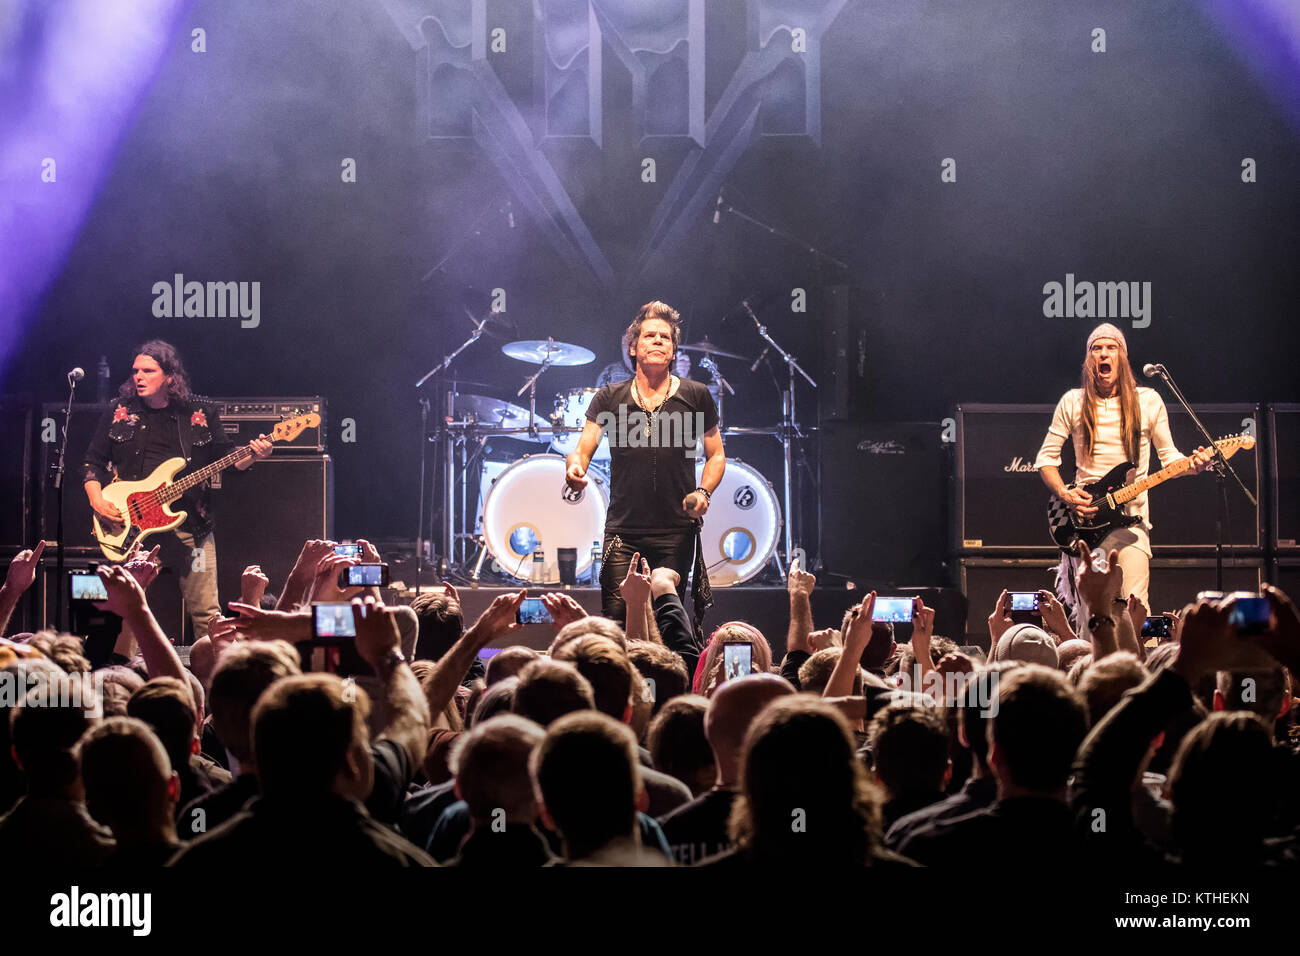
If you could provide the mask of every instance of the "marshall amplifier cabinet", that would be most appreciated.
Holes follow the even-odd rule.
[[[299,398],[274,397],[216,398],[210,399],[217,404],[223,427],[230,439],[237,444],[246,444],[260,434],[269,433],[271,428],[280,421],[313,412],[321,415],[320,429],[307,429],[291,441],[274,443],[274,456],[316,454],[323,454],[326,450],[325,436],[327,432],[326,400],[321,396]]]
[[[957,406],[956,415],[955,549],[961,554],[1009,554],[1050,556],[1058,551],[1048,532],[1047,503],[1050,493],[1032,466],[1052,419],[1055,405],[1005,405],[971,404]],[[1068,441],[1062,451],[1062,475],[1067,478],[1073,473],[1073,449]]]
[[[1152,526],[1151,543],[1154,554],[1212,554],[1216,545],[1216,517],[1218,513],[1218,484],[1212,472],[1199,475],[1186,476],[1163,483],[1147,493]],[[1228,520],[1224,535],[1225,548],[1242,549],[1256,553],[1265,546],[1264,515],[1261,448],[1258,441],[1253,449],[1237,451],[1228,461],[1259,504],[1253,506],[1230,475],[1225,482]],[[1192,404],[1193,409],[1216,441],[1248,432],[1257,438],[1263,434],[1261,408],[1253,404]],[[1190,454],[1205,441],[1195,425],[1174,399],[1164,395],[1169,416],[1171,433],[1176,447],[1185,454]],[[1160,467],[1153,454],[1150,470],[1153,474]]]
[[[964,554],[1050,555],[1056,550],[1048,537],[1045,512],[1049,492],[1032,466],[1054,413],[1055,405],[963,405],[957,411],[956,547]],[[1212,475],[1184,476],[1161,484],[1148,492],[1154,554],[1205,554],[1213,552],[1216,543],[1217,487]],[[1253,507],[1229,479],[1225,546],[1253,554],[1263,547],[1262,508]],[[1259,436],[1259,407],[1248,404],[1194,405],[1199,416],[1216,440],[1249,431]],[[1172,438],[1180,451],[1189,455],[1203,440],[1182,408],[1168,409]],[[1240,451],[1229,460],[1258,501],[1262,489],[1257,446],[1250,451]],[[1073,479],[1073,445],[1068,439],[1062,450],[1061,475],[1068,483]],[[1151,473],[1161,468],[1152,448]]]
[[[1271,485],[1271,529],[1273,545],[1280,554],[1300,552],[1300,404],[1277,404],[1270,407],[1269,450]]]

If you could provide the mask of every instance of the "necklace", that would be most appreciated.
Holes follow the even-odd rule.
[[[668,377],[668,386],[663,397],[653,409],[649,408],[642,398],[635,377],[632,383],[632,393],[637,404],[647,415],[646,437],[650,438],[654,431],[657,414],[666,402],[672,390],[673,382],[673,375]]]

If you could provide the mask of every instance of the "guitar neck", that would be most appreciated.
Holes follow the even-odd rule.
[[[176,481],[165,489],[158,490],[157,497],[160,503],[166,504],[176,500],[185,492],[202,483],[209,480],[227,468],[253,458],[252,448],[248,446],[242,446],[226,456]]]
[[[1192,465],[1190,458],[1183,458],[1153,474],[1113,492],[1111,496],[1117,505],[1126,503],[1152,488],[1191,469]]]

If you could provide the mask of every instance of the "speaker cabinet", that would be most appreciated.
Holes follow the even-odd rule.
[[[964,405],[957,409],[958,437],[956,499],[956,547],[966,555],[1014,554],[1050,557],[1055,551],[1047,532],[1046,505],[1049,493],[1033,466],[1054,412],[1055,405]],[[1213,553],[1216,541],[1217,489],[1213,476],[1203,475],[1173,479],[1149,491],[1153,551],[1158,555]],[[1228,486],[1228,523],[1224,544],[1254,552],[1263,548],[1262,509],[1252,506],[1231,480]],[[1251,429],[1260,435],[1258,405],[1224,404],[1196,406],[1196,412],[1216,440]],[[1168,409],[1172,437],[1179,450],[1189,455],[1203,440],[1188,416],[1178,407]],[[1248,452],[1239,452],[1229,461],[1258,501],[1261,489],[1257,447]],[[1067,441],[1062,451],[1062,476],[1069,482],[1074,471],[1072,442]],[[1152,448],[1151,472],[1161,467]]]
[[[179,569],[166,561],[158,576],[148,589],[148,599],[150,607],[167,637],[176,645],[193,643],[191,622],[185,613],[178,582]],[[57,550],[47,546],[42,559],[42,568],[33,587],[37,592],[37,612],[31,629],[64,629],[69,621],[69,593],[66,581],[60,582],[57,576]],[[65,552],[65,577],[68,569],[87,569],[90,565],[107,563],[100,549],[96,547],[69,547]],[[63,618],[60,624],[55,620],[57,589],[62,589]]]
[[[1151,543],[1154,554],[1212,554],[1215,548],[1218,487],[1213,473],[1170,480],[1148,493],[1152,526]],[[1261,449],[1259,443],[1252,449],[1239,451],[1228,461],[1258,502],[1253,506],[1230,475],[1225,482],[1228,521],[1224,536],[1225,546],[1258,551],[1264,547],[1265,535],[1263,519]],[[1260,406],[1248,404],[1192,405],[1215,440],[1241,434],[1248,429],[1256,436],[1263,436]],[[1185,454],[1190,454],[1205,441],[1188,415],[1179,407],[1168,407],[1170,429],[1176,447]],[[1151,472],[1157,470],[1159,464],[1152,455]]]
[[[35,543],[31,520],[31,492],[33,408],[29,400],[21,396],[7,395],[0,397],[0,449],[5,450],[0,462],[0,547],[11,547],[20,550]]]
[[[1271,482],[1271,534],[1273,545],[1279,553],[1300,553],[1300,404],[1277,404],[1270,407],[1269,451]]]
[[[333,460],[328,456],[275,456],[256,463],[244,473],[231,469],[222,474],[221,487],[212,492],[218,560],[219,599],[223,605],[239,599],[241,573],[246,566],[257,563],[270,580],[269,592],[279,594],[305,540],[332,538],[334,522]]]
[[[1273,561],[1271,569],[1271,583],[1291,597],[1293,602],[1300,600],[1300,558],[1280,558]]]
[[[1044,589],[1055,592],[1056,560],[1037,558],[966,558],[961,561],[961,587],[970,602],[966,633],[971,642],[988,647],[989,639],[986,621],[1003,589],[1025,591]],[[1152,614],[1179,609],[1194,600],[1198,591],[1215,589],[1215,563],[1213,559],[1156,557],[1151,560],[1149,594]],[[1262,580],[1263,562],[1254,557],[1225,560],[1223,590],[1257,591]]]
[[[1046,509],[1049,493],[1033,466],[1054,412],[1055,405],[973,405],[957,407],[956,483],[955,487],[956,549],[962,553],[991,555],[1001,553],[1031,554],[1049,558],[1057,550],[1049,534]],[[1063,450],[1062,475],[1069,476],[1073,470],[1073,449],[1068,442]]]
[[[68,423],[64,483],[64,544],[69,548],[93,549],[99,555],[98,546],[92,530],[91,509],[83,488],[82,464],[101,416],[110,408],[110,404],[79,404],[74,406]],[[40,469],[37,478],[40,488],[41,534],[49,542],[54,542],[57,534],[57,492],[53,484],[51,470],[57,460],[59,446],[57,439],[52,442],[41,442]],[[58,430],[62,429],[64,421],[64,405],[46,404],[41,407],[41,419],[54,419]]]
[[[827,569],[856,579],[914,585],[938,585],[952,582],[947,567],[947,491],[951,460],[938,422],[875,423],[826,422],[822,428],[822,482],[825,531],[822,537],[822,558]]]

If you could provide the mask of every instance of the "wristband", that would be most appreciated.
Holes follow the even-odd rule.
[[[702,493],[705,497],[707,502],[711,505],[711,495],[709,491],[701,486],[693,490]]]
[[[1087,624],[1089,632],[1099,627],[1104,623],[1116,627],[1116,622],[1113,617],[1104,615],[1094,615],[1089,618]]]

